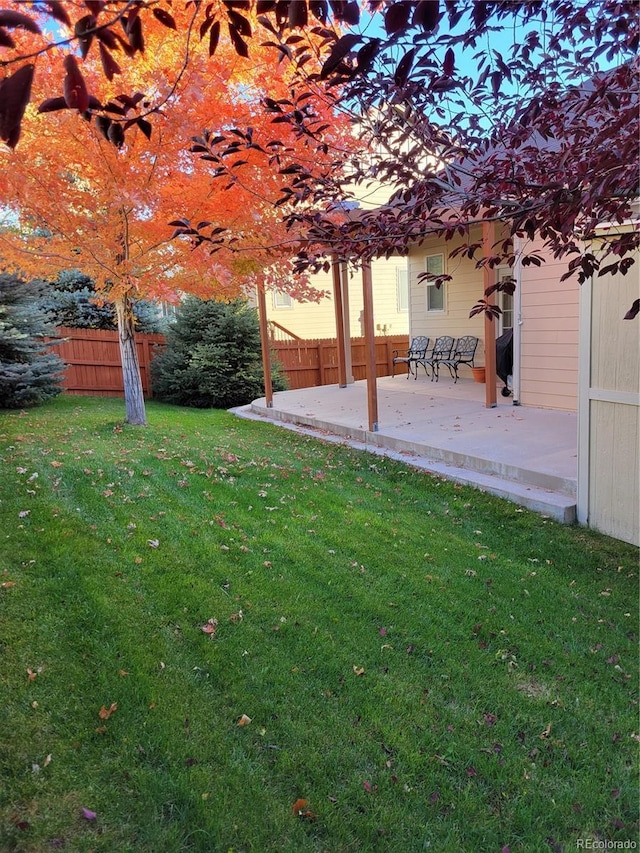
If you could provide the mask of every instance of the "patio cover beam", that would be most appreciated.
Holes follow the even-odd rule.
[[[273,400],[271,360],[267,320],[266,302],[264,285],[261,281],[257,286],[257,295],[259,322],[264,379],[265,393],[265,400],[267,408],[273,408]]]
[[[378,432],[378,409],[376,363],[372,281],[371,266],[368,262],[363,264],[362,269],[363,295],[363,316],[365,347],[366,378],[367,386],[369,432]]]
[[[344,318],[344,298],[342,276],[342,266],[335,255],[332,257],[332,270],[335,314],[337,342],[338,376],[338,383],[340,388],[345,388],[347,384],[346,357],[346,332]]]
[[[485,404],[487,408],[497,407],[496,374],[496,336],[495,331],[496,321],[485,311],[484,315],[485,359]],[[485,260],[492,256],[495,242],[495,226],[493,222],[483,221],[483,256]],[[495,283],[495,270],[486,263],[483,269],[483,278],[485,297],[489,306],[496,305],[496,298],[495,291],[488,295],[486,290]]]

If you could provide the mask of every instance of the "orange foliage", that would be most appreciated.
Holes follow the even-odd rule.
[[[266,140],[277,134],[260,105],[260,97],[282,98],[288,94],[285,68],[279,70],[255,47],[250,59],[238,56],[232,48],[221,44],[211,59],[204,44],[189,36],[187,19],[178,22],[178,34],[159,23],[145,27],[145,54],[135,64],[125,62],[109,81],[103,69],[104,58],[95,43],[84,60],[76,59],[65,49],[53,50],[39,58],[32,102],[25,115],[18,149],[1,149],[0,192],[5,204],[5,227],[0,234],[0,252],[5,268],[48,279],[62,269],[77,268],[94,279],[99,290],[110,300],[131,296],[175,300],[180,291],[206,296],[231,297],[250,291],[260,280],[299,296],[315,297],[304,278],[294,279],[289,259],[295,252],[296,235],[285,231],[275,206],[282,179],[263,159],[250,153],[232,192],[225,192],[224,182],[210,180],[210,164],[189,152],[192,137],[207,129],[253,126],[256,134]],[[78,83],[76,71],[80,62],[87,93],[102,104],[117,103],[120,92],[142,92],[137,104],[121,118],[133,120],[122,145],[114,145],[119,133],[94,118],[82,118],[77,109],[56,109],[52,101],[63,78],[65,89]],[[233,241],[212,254],[206,247],[195,249],[185,238],[173,239],[169,222],[178,218],[210,223],[233,234]],[[304,140],[284,136],[283,157],[305,157]],[[145,106],[166,100],[167,111],[154,111],[145,120]],[[348,139],[346,129],[330,114],[326,120]],[[38,113],[37,106],[48,99],[50,111]],[[20,31],[22,43],[36,36]],[[84,95],[80,91],[79,104],[84,107]]]

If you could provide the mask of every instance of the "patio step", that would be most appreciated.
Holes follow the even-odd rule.
[[[430,448],[376,433],[359,433],[336,424],[329,424],[272,410],[253,404],[230,410],[237,416],[254,420],[269,421],[284,427],[328,442],[345,444],[350,447],[395,459],[429,473],[466,485],[511,501],[538,513],[564,523],[574,523],[576,519],[575,483],[561,478],[551,478],[547,481],[537,482],[542,479],[539,472],[532,472],[509,465],[506,471],[491,471],[487,460],[464,457],[465,466],[458,464],[454,454],[451,459],[443,459],[440,448],[433,448],[433,455],[429,454]]]

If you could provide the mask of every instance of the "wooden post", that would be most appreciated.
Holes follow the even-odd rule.
[[[374,320],[371,267],[370,263],[364,263],[362,269],[363,295],[364,323],[366,373],[368,406],[369,431],[378,432],[378,412],[377,389],[376,362]]]
[[[486,311],[484,315],[485,377],[485,407],[490,408],[497,406],[496,376],[496,320],[491,318]],[[483,221],[483,255],[485,259],[492,255],[495,241],[495,226],[493,222]],[[489,305],[496,305],[495,291],[488,296],[486,292],[489,287],[495,283],[495,270],[486,264],[483,269],[484,297]]]
[[[273,396],[271,370],[271,363],[267,319],[266,302],[264,285],[261,281],[257,286],[257,296],[263,367],[265,392],[265,399],[267,408],[273,408]]]
[[[345,388],[347,385],[346,366],[346,350],[343,295],[341,265],[336,256],[334,255],[332,261],[332,269],[337,343],[338,379],[339,388]]]

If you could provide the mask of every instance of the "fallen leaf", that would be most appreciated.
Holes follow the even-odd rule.
[[[354,665],[353,667],[353,671],[356,676],[361,676],[365,673],[365,669],[362,667],[358,667]]]
[[[14,587],[17,583],[13,581],[6,581],[1,584],[0,587],[6,589]]]
[[[109,719],[112,714],[116,711],[118,707],[118,703],[112,703],[108,709],[103,705],[98,713],[99,718],[105,721]]]
[[[218,620],[215,618],[211,618],[205,625],[201,626],[201,630],[205,633],[209,634],[213,637],[217,630],[218,624]]]
[[[299,814],[306,809],[308,805],[308,800],[300,798],[294,802],[292,809],[295,816],[301,815]]]
[[[59,461],[55,460],[54,460],[50,463],[52,467],[57,468],[62,467],[63,463]]]
[[[551,730],[551,723],[548,723],[545,729],[539,736],[540,739],[545,739],[549,737]]]
[[[251,718],[244,714],[242,714],[237,723],[237,725],[241,727],[244,726],[248,725],[252,722]]]

